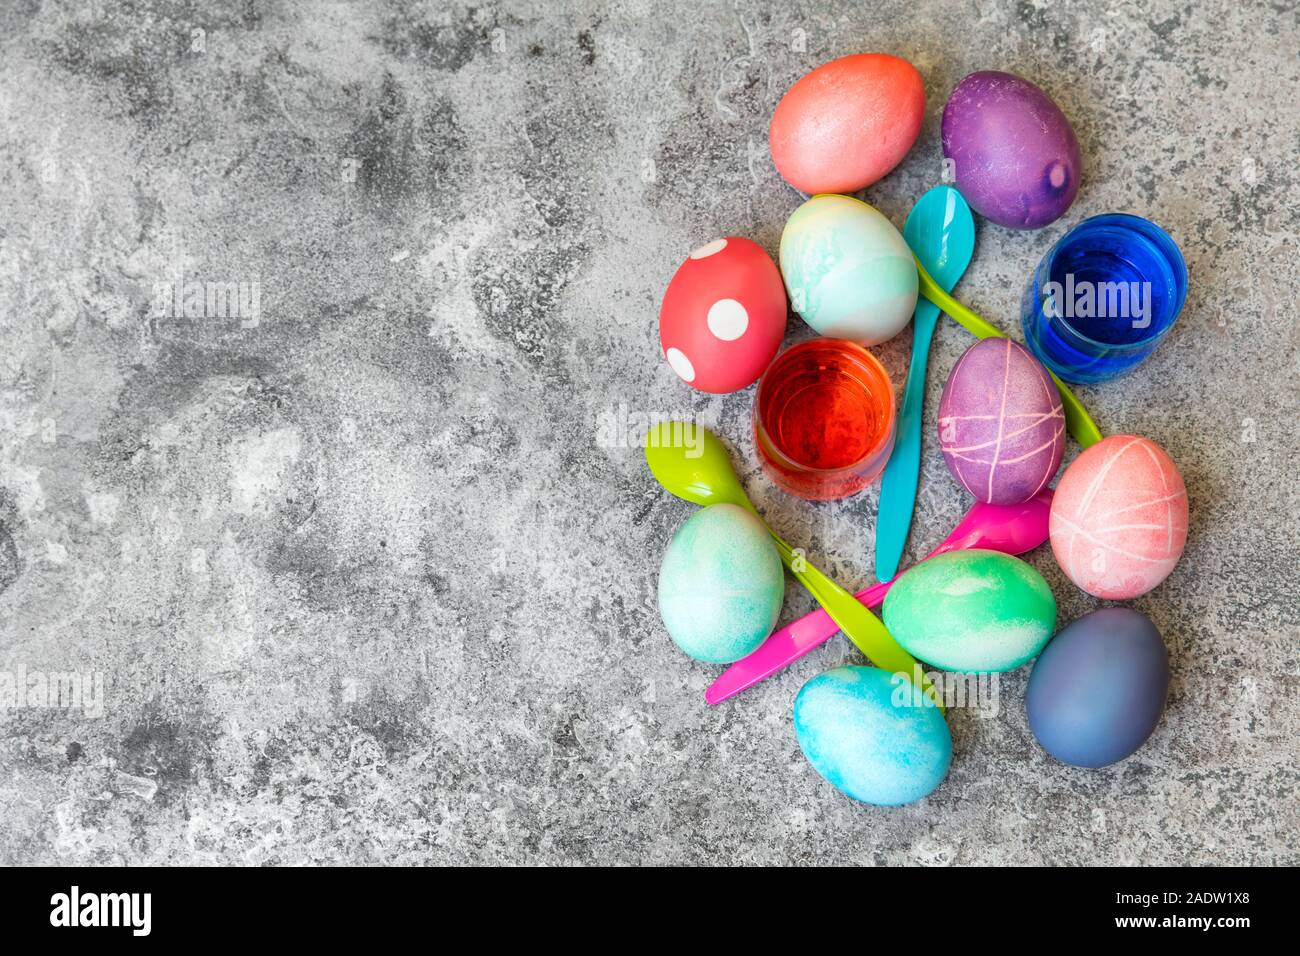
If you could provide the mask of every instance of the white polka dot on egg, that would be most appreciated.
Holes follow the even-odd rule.
[[[707,314],[707,324],[710,331],[716,338],[725,341],[733,341],[740,338],[748,328],[749,316],[743,305],[734,299],[721,299],[712,305]]]
[[[722,251],[727,245],[727,240],[724,238],[720,238],[699,247],[690,253],[690,259],[696,260],[706,258]]]
[[[669,348],[666,353],[666,358],[670,366],[676,374],[688,383],[694,381],[696,373],[693,365],[687,356],[677,348]]]

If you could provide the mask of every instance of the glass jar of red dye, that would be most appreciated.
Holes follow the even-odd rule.
[[[895,437],[895,402],[892,384],[884,367],[866,348],[846,340],[817,338],[793,346],[776,357],[760,380],[754,405],[754,433],[759,456],[767,476],[781,489],[806,500],[835,500],[860,492],[879,476],[893,448]]]

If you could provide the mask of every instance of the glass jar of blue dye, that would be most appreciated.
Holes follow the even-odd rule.
[[[1066,382],[1084,384],[1103,382],[1126,373],[1150,355],[1172,327],[1185,302],[1188,279],[1186,265],[1178,246],[1162,228],[1141,217],[1124,214],[1108,214],[1086,219],[1064,235],[1045,255],[1030,279],[1022,300],[1022,325],[1026,343],[1041,362]]]

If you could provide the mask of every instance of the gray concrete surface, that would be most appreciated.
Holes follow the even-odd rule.
[[[1297,636],[1300,631],[1297,458],[1297,13],[1292,3],[886,2],[516,4],[80,3],[28,0],[0,6],[0,670],[39,689],[42,674],[86,674],[80,709],[36,695],[0,714],[0,863],[1297,863]],[[867,195],[897,223],[941,173],[937,122],[948,90],[973,69],[1008,68],[1042,84],[1073,120],[1086,156],[1083,189],[1065,219],[1035,234],[983,224],[962,297],[1012,329],[1023,281],[1052,240],[1086,215],[1121,209],[1154,217],[1182,243],[1192,274],[1190,301],[1174,334],[1136,375],[1083,393],[1104,430],[1140,432],[1167,447],[1188,480],[1194,517],[1186,556],[1168,582],[1136,603],[1163,629],[1175,668],[1166,720],[1136,757],[1091,773],[1053,763],[1028,733],[1022,705],[1027,668],[1004,679],[996,718],[954,711],[955,762],[947,782],[926,801],[897,810],[858,806],[828,788],[803,761],[790,728],[791,699],[806,678],[858,655],[842,638],[732,704],[709,710],[701,695],[717,669],[685,660],[664,634],[653,602],[659,554],[690,509],[653,485],[634,442],[599,435],[608,416],[696,415],[731,442],[752,494],[777,526],[850,586],[870,575],[876,492],[818,507],[777,494],[758,473],[748,435],[751,393],[711,399],[682,387],[658,354],[656,311],[666,281],[690,247],[724,233],[748,234],[772,250],[799,197],[777,177],[766,151],[766,122],[779,96],[801,73],[839,54],[890,50],[916,62],[929,90],[924,131],[905,164]],[[969,504],[946,472],[927,427],[921,513],[910,555],[940,539]],[[156,301],[159,282],[244,283],[241,314]],[[944,376],[969,339],[949,324],[937,334],[929,391],[930,420]],[[1056,588],[1063,622],[1092,608],[1042,549],[1030,558]],[[908,332],[877,350],[901,381]],[[786,617],[810,607],[791,585]]]

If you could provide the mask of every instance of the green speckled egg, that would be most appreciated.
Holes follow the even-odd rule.
[[[1014,557],[987,549],[950,552],[924,561],[902,575],[887,594],[882,611],[884,622],[895,639],[916,657],[942,669],[961,672],[1006,672],[1035,658],[1054,632],[1057,605],[1046,581],[1033,567]]]
[[[671,637],[687,655],[703,662],[731,663],[754,651],[773,630],[779,615],[784,592],[783,566],[775,546],[765,527],[752,514],[733,504],[717,504],[699,510],[678,529],[663,556],[658,589],[659,612]]]

